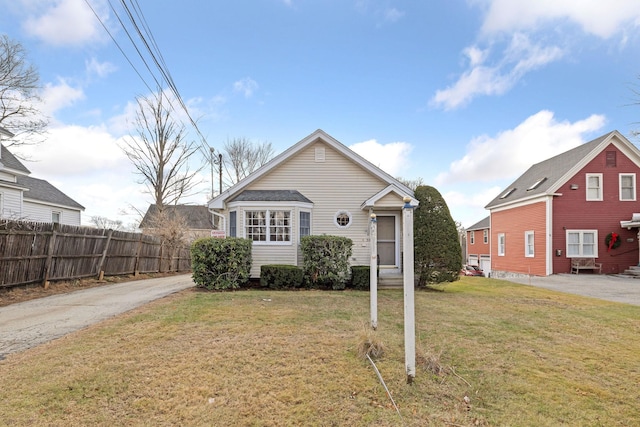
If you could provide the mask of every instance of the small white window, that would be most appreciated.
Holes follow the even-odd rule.
[[[311,213],[307,211],[300,211],[299,216],[299,237],[309,236],[311,233]]]
[[[497,237],[498,237],[498,256],[505,256],[506,244],[506,238],[504,233],[499,233]]]
[[[470,231],[470,244],[472,244],[472,246],[475,242],[475,233],[474,231]]]
[[[488,236],[489,234],[487,229],[483,230],[483,243],[485,244],[489,243],[488,242],[489,237]]]
[[[340,210],[342,211],[338,211],[335,215],[334,220],[335,225],[339,228],[348,228],[351,224],[352,220],[350,212],[344,210]]]
[[[589,201],[603,201],[602,188],[602,174],[586,174],[586,185],[587,189],[586,200]]]
[[[534,231],[526,231],[525,234],[525,257],[534,257],[534,241],[535,243],[534,235]]]
[[[52,223],[58,223],[59,225],[61,218],[61,212],[57,211],[52,211]]]
[[[620,201],[636,201],[636,192],[635,188],[636,180],[636,174],[619,174],[619,184],[620,186],[619,191]]]
[[[597,230],[566,230],[566,251],[567,257],[596,257],[598,253],[597,238]]]

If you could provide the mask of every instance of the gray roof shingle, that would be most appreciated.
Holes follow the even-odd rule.
[[[30,199],[62,206],[84,210],[85,208],[81,205],[45,180],[38,179],[27,176],[17,176],[17,183],[27,188],[29,191],[25,192],[24,196],[26,199]]]
[[[466,231],[470,231],[477,230],[486,229],[490,227],[490,217],[488,216],[486,217],[475,224],[467,228]]]
[[[165,212],[175,215],[180,215],[185,221],[189,229],[198,230],[213,229],[212,219],[212,215],[206,206],[196,205],[173,205],[164,207]],[[139,228],[152,228],[153,217],[158,213],[157,205],[151,204],[148,209],[139,226]]]
[[[293,202],[297,202],[314,203],[296,190],[245,190],[228,202],[254,201],[269,202],[278,202],[282,201]]]
[[[500,204],[534,196],[544,194],[552,187],[568,172],[615,131],[613,131],[591,141],[532,166],[490,202],[484,207],[489,209]],[[540,180],[544,180],[534,188],[531,187]],[[512,189],[507,198],[502,196]]]
[[[3,145],[0,145],[0,164],[4,165],[5,168],[10,169],[28,174],[31,172]]]

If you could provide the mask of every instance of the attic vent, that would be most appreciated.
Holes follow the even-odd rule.
[[[500,196],[500,199],[504,199],[506,198],[513,193],[516,189],[515,187],[508,189],[505,193]]]
[[[543,183],[547,178],[545,177],[538,180],[532,185],[528,188],[527,187],[527,191],[531,191],[539,187],[539,185]]]
[[[315,162],[316,162],[320,163],[325,162],[325,147],[316,147],[315,150]]]
[[[616,151],[606,151],[605,156],[606,154],[606,167],[616,167]]]

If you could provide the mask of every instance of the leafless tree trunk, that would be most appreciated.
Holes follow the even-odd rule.
[[[234,138],[226,142],[224,148],[225,154],[223,158],[224,167],[233,185],[269,161],[274,156],[274,150],[271,143],[267,142],[261,143],[255,143],[246,138]]]
[[[150,96],[137,98],[138,106],[135,122],[137,137],[130,137],[125,143],[122,149],[142,177],[139,183],[146,185],[147,190],[153,197],[153,201],[161,211],[164,206],[177,204],[181,198],[191,195],[199,183],[196,177],[202,166],[191,171],[189,167],[189,158],[199,149],[195,143],[185,141],[185,127],[171,118],[171,107],[163,92],[159,90]]]
[[[25,50],[20,43],[13,40],[5,35],[0,35],[0,126],[16,135],[6,146],[14,146],[41,143],[49,120],[38,110],[38,105],[41,101],[38,95],[39,87],[39,75],[35,67],[27,63]]]

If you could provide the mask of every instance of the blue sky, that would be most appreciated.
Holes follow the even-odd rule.
[[[320,128],[396,177],[420,178],[443,193],[454,219],[468,227],[488,214],[483,207],[504,187],[533,164],[615,129],[627,136],[640,128],[640,95],[633,94],[640,89],[640,3],[636,0],[556,0],[552,1],[480,0],[457,1],[327,0],[182,1],[138,0],[138,5],[180,93],[210,146],[219,149],[227,139],[240,137],[271,142],[278,153]],[[119,1],[88,0],[127,56],[123,55],[84,0],[1,0],[0,31],[22,43],[42,78],[42,109],[52,119],[47,141],[35,150],[22,150],[38,162],[26,162],[35,177],[46,179],[85,206],[83,222],[96,215],[133,223],[137,217],[121,213],[130,206],[144,210],[150,201],[120,148],[123,138],[136,134],[131,125],[137,96],[146,95],[156,86],[114,13],[126,19]],[[202,192],[188,201],[205,204],[210,190],[209,170],[204,169]]]

